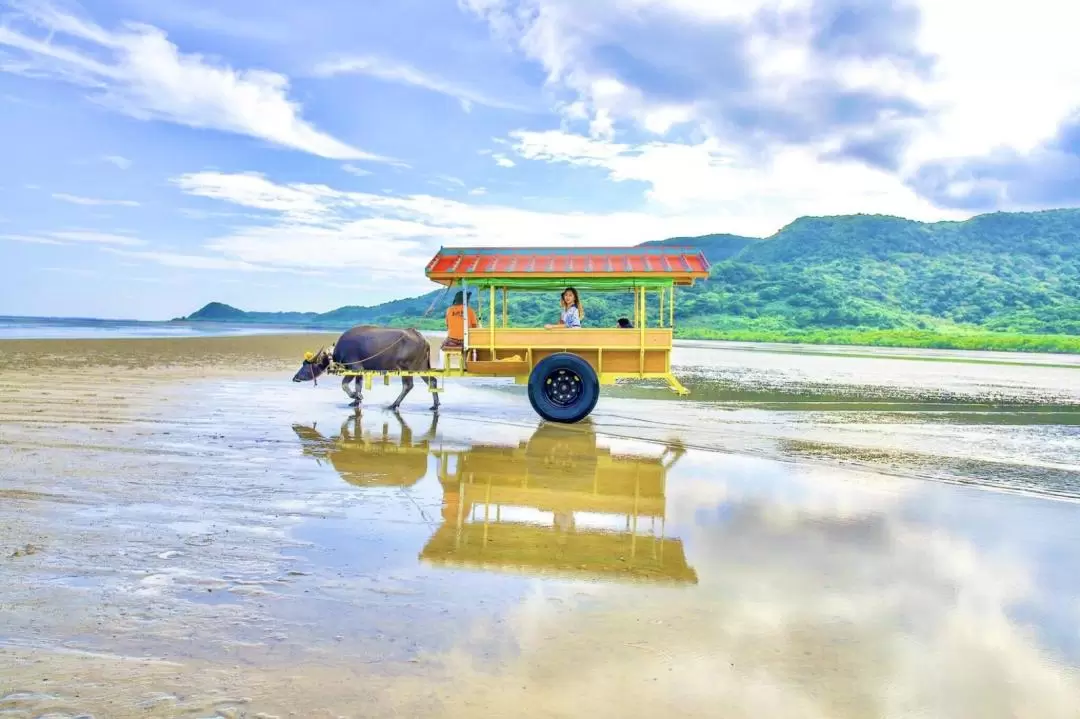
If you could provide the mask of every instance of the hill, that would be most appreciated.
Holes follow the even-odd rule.
[[[767,239],[720,234],[653,241],[645,244],[689,245],[702,249],[714,265],[709,279],[679,293],[676,321],[680,336],[841,342],[859,335],[880,343],[1061,349],[1080,348],[1080,209],[1066,209],[1024,213],[991,213],[960,222],[922,223],[892,216],[868,215],[799,218]],[[213,302],[186,319],[193,321],[227,317],[227,321],[288,322],[343,328],[360,321],[439,328],[447,298],[438,291],[373,307],[343,307],[324,314],[286,313],[248,313]],[[542,324],[558,318],[554,298],[523,294],[511,299],[511,318],[517,325]],[[611,325],[630,310],[629,297],[595,294],[583,297],[588,324]],[[438,298],[434,312],[425,319],[421,315]],[[940,342],[942,336],[967,339]],[[975,336],[998,338],[975,342]]]

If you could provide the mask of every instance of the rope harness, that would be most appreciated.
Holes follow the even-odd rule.
[[[406,335],[402,334],[400,337],[388,346],[376,353],[363,359],[351,362],[343,363],[337,363],[332,358],[332,352],[333,346],[331,347],[330,360],[327,370],[336,365],[343,366],[347,368],[352,365],[361,365],[359,369],[363,369],[363,363],[380,356],[394,347],[404,339]],[[314,362],[326,353],[325,347],[318,352],[314,354],[309,358],[305,358],[308,363],[312,365],[313,388],[317,386],[317,376],[314,370]],[[442,294],[436,296],[421,317],[427,317],[438,303],[446,294],[451,289],[451,285],[447,285]]]
[[[447,285],[442,294],[435,297],[427,310],[423,313],[422,317],[428,316],[434,308],[437,303],[448,293],[451,288],[451,285]]]
[[[348,368],[354,365],[360,365],[360,369],[363,370],[363,363],[375,358],[389,351],[405,339],[406,335],[402,334],[399,338],[378,352],[371,355],[360,360],[342,363],[336,362],[332,359],[332,351],[330,354],[327,370],[335,366],[339,366]],[[312,365],[313,388],[317,386],[317,376],[314,370],[314,363],[322,356],[327,354],[326,350],[322,349],[311,358],[308,363]]]
[[[361,365],[360,369],[363,369],[363,363],[381,355],[388,351],[405,339],[406,335],[402,334],[397,340],[378,352],[365,358],[351,362],[341,363],[336,363],[331,359],[332,364],[336,364],[342,366]]]

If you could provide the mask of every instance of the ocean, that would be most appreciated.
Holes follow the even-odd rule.
[[[0,316],[0,339],[35,339],[156,338],[209,336],[235,336],[261,334],[333,332],[333,329],[283,325],[259,325],[242,323],[190,322],[116,320],[84,318],[53,318]]]

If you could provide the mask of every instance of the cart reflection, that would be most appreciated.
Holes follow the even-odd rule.
[[[440,451],[438,475],[443,491],[442,523],[420,554],[421,560],[431,565],[555,575],[577,578],[642,580],[697,583],[696,572],[688,566],[681,540],[665,536],[665,490],[667,471],[686,450],[677,445],[668,446],[660,457],[617,454],[599,445],[594,427],[588,420],[574,425],[543,423],[528,440],[515,447],[476,445],[464,451]]]
[[[435,471],[442,493],[441,523],[419,554],[420,561],[431,566],[576,578],[697,584],[697,573],[688,565],[681,540],[666,536],[666,484],[668,471],[686,451],[676,442],[650,454],[618,452],[601,445],[591,419],[572,425],[543,422],[528,439],[515,445],[479,443],[465,448],[446,446],[436,439],[437,415],[424,434],[417,436],[400,414],[382,421],[381,431],[365,431],[356,415],[347,418],[337,435],[327,438],[313,426],[293,425],[305,455],[330,463],[345,481],[357,486],[410,488]]]

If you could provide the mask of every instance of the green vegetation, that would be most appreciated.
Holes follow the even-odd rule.
[[[710,279],[678,292],[676,323],[678,337],[754,341],[1063,352],[1080,352],[1080,209],[1068,209],[1031,213],[992,213],[961,222],[922,223],[894,217],[873,215],[800,218],[765,240],[721,234],[646,243],[688,245],[702,249],[713,265]],[[441,291],[371,307],[343,307],[328,313],[247,313],[215,302],[186,319],[300,324],[341,328],[363,322],[442,329],[441,316],[450,296]],[[511,294],[511,322],[517,326],[534,326],[558,320],[557,297],[534,293]],[[614,326],[618,317],[632,314],[630,294],[587,293],[583,295],[587,325]]]
[[[822,330],[794,330],[786,332],[775,332],[744,330],[723,331],[703,329],[685,329],[678,334],[684,339],[723,340],[731,341],[891,347],[1000,351],[1064,353],[1080,353],[1080,337],[1067,335],[1023,334],[992,332],[967,332],[947,333],[912,330],[858,330],[844,329]]]

